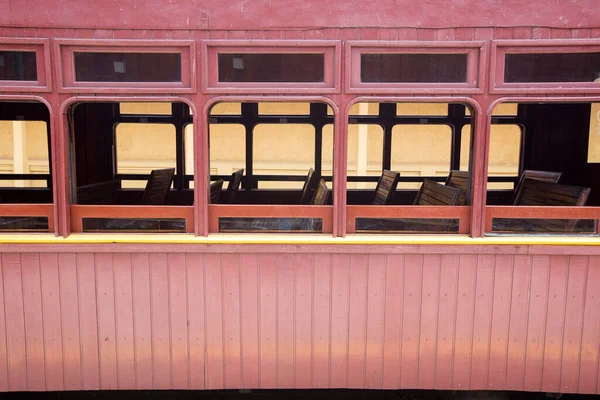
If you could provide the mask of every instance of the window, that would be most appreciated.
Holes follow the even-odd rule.
[[[236,54],[218,53],[218,64],[219,82],[324,82],[325,54],[287,54],[281,53],[253,54],[249,53],[245,54],[240,53]]]
[[[587,162],[589,158],[588,148],[593,147],[590,122],[593,118],[594,103],[568,103],[557,101],[542,103],[518,103],[516,115],[492,118],[489,157],[489,180],[492,181],[494,171],[512,179],[510,184],[487,192],[486,234],[574,234],[579,233],[590,234],[597,232],[598,198],[594,193],[600,190],[597,178],[596,164]],[[498,188],[490,183],[487,188]]]
[[[0,231],[23,231],[50,232],[54,230],[53,211],[53,189],[50,166],[50,116],[46,107],[40,103],[10,102],[1,102],[0,107],[0,174]]]
[[[0,50],[0,80],[17,81],[37,81],[37,74],[36,53],[33,51],[8,51]]]
[[[75,81],[82,82],[182,82],[181,54],[177,53],[122,53],[88,52],[74,52],[75,74]]]
[[[466,233],[468,229],[470,194],[470,117],[466,113],[468,107],[462,104],[432,103],[358,103],[353,106],[354,112],[349,118],[348,157],[347,232],[380,233],[391,232]],[[435,211],[428,207],[422,205],[434,206]]]
[[[303,232],[324,233],[332,231],[332,180],[333,118],[326,104],[312,103],[261,102],[257,103],[219,103],[213,106],[209,118],[210,181],[209,232]],[[241,110],[237,115],[231,110]],[[231,188],[231,182],[237,182]]]
[[[467,76],[467,54],[363,54],[361,56],[361,82],[370,83],[458,83],[466,82]]]
[[[76,232],[193,232],[193,191],[188,188],[193,176],[186,175],[186,146],[193,148],[193,134],[183,132],[192,121],[187,104],[180,103],[80,103],[72,106],[73,121],[70,148],[74,165],[72,179],[72,203],[71,210],[72,230]]]

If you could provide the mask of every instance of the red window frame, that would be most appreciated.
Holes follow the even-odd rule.
[[[33,81],[0,80],[0,90],[4,92],[52,92],[52,86],[49,39],[9,38],[0,38],[0,50],[5,51],[17,51],[36,52],[37,80]]]
[[[560,93],[596,93],[600,93],[600,83],[588,82],[528,82],[508,83],[504,81],[505,59],[505,54],[534,54],[563,53],[593,53],[600,52],[600,40],[562,39],[564,40],[500,40],[492,41],[492,48],[490,78],[490,93],[503,94],[513,94]]]
[[[59,56],[59,92],[75,92],[88,93],[92,92],[119,93],[125,92],[130,93],[140,92],[145,93],[194,93],[196,89],[195,42],[190,40],[170,41],[144,41],[122,40],[65,40],[56,41],[56,52]],[[74,52],[155,53],[181,53],[181,82],[78,82],[75,78],[75,69]]]
[[[414,41],[348,41],[346,45],[346,92],[351,93],[374,94],[397,94],[420,93],[443,94],[482,94],[484,90],[485,78],[484,80],[486,41],[430,41],[426,42]],[[417,82],[411,83],[367,83],[361,82],[361,54],[467,54],[467,82],[461,83],[421,83]]]
[[[289,92],[307,94],[322,94],[339,93],[341,85],[341,72],[337,68],[341,59],[341,42],[336,40],[326,41],[301,40],[287,41],[259,40],[255,41],[239,40],[209,40],[202,43],[203,48],[202,91],[206,93],[217,94],[282,93],[282,89]],[[324,53],[324,82],[218,82],[218,57],[219,53],[270,54],[274,53],[307,54]]]

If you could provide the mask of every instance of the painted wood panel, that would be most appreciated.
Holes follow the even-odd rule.
[[[408,388],[526,390],[597,393],[600,320],[598,288],[600,265],[598,256],[486,254],[387,254],[232,253],[99,252],[95,253],[2,253],[0,281],[0,339],[7,346],[0,346],[0,390],[128,389],[283,388]]]

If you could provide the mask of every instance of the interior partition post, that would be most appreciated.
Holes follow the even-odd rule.
[[[473,146],[472,169],[472,203],[471,226],[471,237],[483,237],[485,230],[484,226],[485,216],[485,210],[487,183],[487,168],[489,132],[490,120],[487,115],[487,110],[490,103],[488,96],[475,96],[474,100],[478,102],[481,112],[476,112],[476,117],[472,126],[473,134]]]
[[[201,95],[193,95],[192,100],[194,105],[193,110],[193,134],[194,158],[194,215],[195,227],[194,231],[196,236],[208,236],[208,200],[209,176],[210,172],[208,162],[209,153],[208,144],[208,110],[206,106],[209,99],[205,96]]]
[[[334,123],[334,182],[333,186],[334,190],[334,200],[333,221],[334,225],[333,232],[334,237],[346,237],[347,178],[347,160],[348,138],[348,106],[352,98],[349,96],[342,95],[337,102],[339,109],[335,114]]]

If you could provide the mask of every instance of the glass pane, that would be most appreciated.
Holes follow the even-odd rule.
[[[448,104],[444,103],[398,103],[396,111],[397,115],[402,116],[448,116]]]
[[[300,232],[321,233],[323,230],[321,218],[245,218],[219,217],[219,232]]]
[[[445,125],[395,125],[392,131],[391,169],[400,173],[401,177],[418,176],[447,176],[450,169],[452,131],[450,127]],[[398,189],[419,189],[422,182],[399,182]]]
[[[600,69],[600,53],[548,53],[544,54],[505,54],[505,65],[504,80],[509,83],[526,82],[593,82],[599,77]]]
[[[405,218],[357,218],[355,225],[356,232],[360,231],[365,233],[392,232],[404,233],[411,232],[458,233],[458,219],[427,219]]]
[[[516,177],[519,173],[519,169],[521,142],[521,128],[517,125],[492,125],[490,135],[490,145],[488,171],[488,176],[497,176]],[[490,189],[507,189],[512,190],[515,185],[511,182],[489,182],[487,186]]]
[[[218,54],[218,78],[220,82],[324,82],[324,54]]]
[[[210,115],[241,115],[241,103],[225,102],[227,103],[220,103],[216,104],[212,107],[210,111]]]
[[[254,175],[270,175],[305,176],[310,168],[314,168],[315,162],[314,158],[315,152],[315,133],[313,125],[303,124],[259,124],[254,129],[253,135],[254,145],[253,151],[254,165]],[[276,188],[301,189],[304,183],[302,179],[298,181],[260,182],[259,188]]]
[[[182,78],[181,63],[181,53],[127,53],[75,52],[74,57],[76,81],[82,82],[86,81],[95,82],[181,82]]]
[[[328,124],[323,127],[322,134],[322,151],[321,176],[333,176],[333,142],[334,128],[333,124]]]
[[[83,232],[90,232],[122,231],[135,232],[160,232],[164,233],[175,232],[184,233],[186,229],[184,218],[133,218],[129,219],[123,218],[82,218]]]
[[[119,103],[120,110],[120,114],[127,115],[172,115],[172,104],[163,102],[137,102],[133,103]]]
[[[153,169],[176,168],[176,145],[175,126],[168,124],[119,123],[115,129],[117,174],[149,174]],[[145,188],[147,179],[136,181],[122,181],[122,188]]]
[[[37,74],[36,54],[35,52],[13,51],[0,51],[0,80],[25,81],[38,81]]]
[[[210,175],[229,175],[241,168],[245,168],[246,164],[246,135],[245,126],[238,124],[209,124],[210,142],[209,150],[210,154]]]
[[[46,179],[49,173],[49,152],[47,126],[45,122],[41,121],[0,121],[0,166],[0,174],[40,174],[40,180],[23,179],[13,180],[0,180],[0,187],[30,187],[47,188],[47,183]]]
[[[588,234],[595,233],[595,220],[579,220],[557,219],[522,219],[492,218],[492,232],[539,234],[545,234],[586,233]]]
[[[258,104],[259,115],[310,115],[310,103],[302,102],[263,102]]]
[[[460,163],[460,171],[468,171],[469,167],[470,155],[471,147],[470,149],[471,143],[471,125],[467,125],[462,128],[461,135]]]
[[[47,217],[6,216],[5,216],[1,216],[0,219],[0,231],[42,231],[46,232],[49,230],[48,221]]]
[[[369,124],[350,124],[348,128],[348,176],[370,176],[377,177],[381,176],[383,164],[383,130],[381,126]],[[348,182],[347,189],[374,189],[378,181],[372,182]]]
[[[466,82],[467,72],[467,54],[361,54],[361,81],[367,83],[461,83]]]

